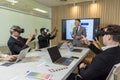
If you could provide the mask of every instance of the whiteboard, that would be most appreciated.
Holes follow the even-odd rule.
[[[29,35],[29,34],[33,33],[35,28],[39,29],[38,30],[39,35],[40,33],[40,28],[43,27],[50,29],[51,29],[51,19],[47,19],[34,16],[25,14],[12,11],[8,10],[7,10],[0,8],[0,46],[6,46],[7,44],[7,42],[9,38],[10,34],[9,30],[13,25],[17,25],[20,26],[25,29],[25,33],[22,34],[23,37],[28,37]]]

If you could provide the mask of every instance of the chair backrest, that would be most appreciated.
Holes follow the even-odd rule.
[[[120,63],[119,63],[115,65],[114,65],[111,71],[106,79],[107,80],[120,80]]]
[[[9,50],[8,46],[0,46],[0,51],[5,54],[11,54],[10,50]]]
[[[30,48],[35,49],[36,44],[35,41],[32,41],[29,45]]]

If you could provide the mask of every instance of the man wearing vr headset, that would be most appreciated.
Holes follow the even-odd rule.
[[[10,27],[10,33],[11,35],[8,41],[8,43],[7,43],[10,50],[12,54],[16,54],[15,55],[20,53],[20,51],[28,47],[28,45],[31,41],[35,39],[35,35],[34,34],[30,35],[28,39],[27,38],[23,38],[19,35],[22,33],[24,33],[24,29],[23,29],[18,26],[14,25],[11,29]],[[35,32],[35,34],[36,34],[36,33]]]
[[[95,45],[91,43],[83,36],[83,39],[82,39],[85,44],[88,44],[90,49],[97,54],[95,58],[92,61],[90,65],[86,65],[85,63],[81,63],[79,67],[80,68],[78,77],[80,78],[77,80],[105,80],[113,66],[116,64],[120,63],[120,48],[119,43],[120,45],[119,41],[120,43],[120,26],[118,25],[108,25],[108,26],[104,28],[104,29],[99,32],[98,32],[100,37],[101,35],[103,38],[103,43],[106,47],[105,46],[104,50],[102,50],[98,49]],[[74,80],[76,75],[75,74],[71,74],[73,75],[69,77],[68,80]]]
[[[50,40],[55,38],[57,34],[57,30],[58,31],[56,28],[56,26],[53,31],[51,33],[47,33],[49,32],[49,30],[45,28],[41,28],[40,31],[41,35],[38,36],[39,49],[40,48],[44,48],[49,46],[50,44]]]

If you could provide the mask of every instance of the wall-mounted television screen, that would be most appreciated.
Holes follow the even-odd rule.
[[[100,18],[81,18],[80,21],[81,21],[80,25],[83,27],[85,27],[87,36],[86,36],[89,41],[92,41],[95,37],[97,31],[98,31],[100,23]],[[73,38],[72,37],[72,33],[73,29],[75,26],[75,19],[63,19],[62,22],[62,40],[72,40]]]

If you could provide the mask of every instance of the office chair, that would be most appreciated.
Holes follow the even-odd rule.
[[[105,79],[108,80],[120,80],[120,63],[119,63],[115,65],[114,65],[109,74],[107,78]]]

